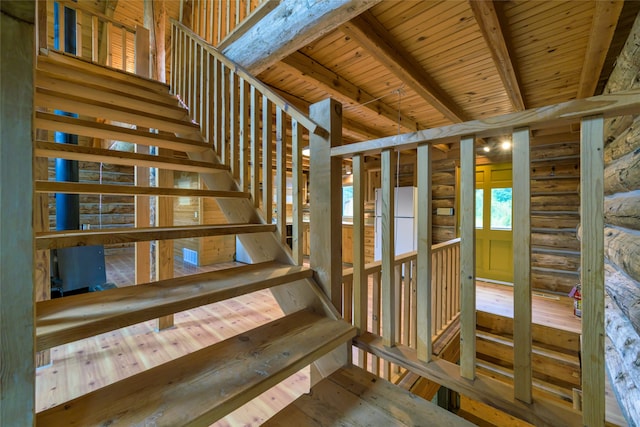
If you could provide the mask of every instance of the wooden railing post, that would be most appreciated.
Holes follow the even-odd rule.
[[[418,202],[417,216],[418,232],[416,293],[417,327],[417,340],[416,346],[418,359],[425,362],[431,361],[433,328],[432,321],[432,285],[431,281],[432,275],[432,217],[431,186],[432,182],[431,173],[431,144],[423,144],[418,147],[417,155],[418,183]]]
[[[581,167],[580,190],[581,198],[580,211],[582,235],[581,242],[581,281],[583,298],[582,341],[583,425],[592,427],[605,426],[605,379],[604,356],[604,158],[604,123],[602,115],[583,119],[581,130]]]
[[[382,161],[381,166],[382,172],[381,183],[382,201],[382,211],[381,224],[382,232],[381,247],[382,251],[381,258],[382,265],[381,270],[382,325],[382,335],[384,346],[391,347],[396,344],[396,337],[395,316],[396,302],[394,266],[395,262],[395,203],[396,159],[397,153],[391,149],[382,151]]]
[[[475,376],[475,366],[476,348],[475,339],[476,317],[475,260],[475,137],[463,137],[460,144],[461,154],[461,183],[460,200],[461,214],[461,253],[460,257],[461,281],[461,316],[460,320],[461,350],[460,371],[462,377],[473,380]]]
[[[331,157],[330,149],[341,144],[342,140],[342,105],[333,99],[327,99],[310,106],[310,118],[329,132],[329,136],[322,136],[312,133],[310,137],[310,265],[314,272],[314,277],[337,309],[341,308],[342,249],[341,245],[342,235],[342,210],[341,159],[336,157]]]

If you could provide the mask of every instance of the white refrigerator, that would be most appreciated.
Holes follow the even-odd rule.
[[[395,192],[395,254],[398,255],[417,250],[417,232],[415,220],[416,216],[417,194],[417,187],[396,187]],[[381,222],[382,218],[382,193],[380,188],[375,190],[375,225],[374,258],[375,261],[381,260],[382,250],[381,244],[382,234]]]

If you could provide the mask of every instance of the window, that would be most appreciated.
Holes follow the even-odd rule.
[[[483,209],[484,189],[476,189],[475,212],[475,228],[483,228]]]
[[[346,217],[353,217],[353,186],[343,186],[342,188],[343,192],[342,197],[342,215]]]
[[[512,226],[512,188],[491,188],[491,229],[498,230],[511,230]]]

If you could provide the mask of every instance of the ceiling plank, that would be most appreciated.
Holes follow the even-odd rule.
[[[254,26],[223,50],[223,54],[230,59],[243,67],[253,75],[257,75],[276,62],[307,45],[380,2],[382,0],[334,0],[318,2],[294,1],[283,1],[270,13],[258,22]]]
[[[446,117],[454,123],[469,120],[461,108],[426,74],[421,66],[399,45],[393,42],[393,37],[371,13],[366,12],[339,27],[342,31],[356,41],[375,58],[409,87]]]
[[[498,72],[506,90],[508,96],[513,106],[516,111],[521,111],[525,109],[525,104],[517,77],[498,17],[493,0],[470,0],[469,3],[473,12],[482,34],[490,51]]]
[[[577,99],[588,97],[594,95],[605,60],[616,29],[618,19],[624,5],[624,1],[620,0],[614,0],[612,1],[596,1],[594,13],[586,52],[585,56],[577,95]]]
[[[299,79],[313,84],[320,87],[345,105],[344,108],[349,108],[349,104],[361,105],[397,126],[399,118],[401,127],[407,131],[415,131],[425,127],[405,114],[398,114],[397,110],[363,90],[313,59],[300,52],[296,52],[283,59],[280,66],[284,66]]]

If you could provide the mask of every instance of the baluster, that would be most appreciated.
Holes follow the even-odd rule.
[[[303,264],[303,186],[302,143],[302,128],[296,120],[292,120],[292,194],[293,198],[292,217],[292,251],[294,262],[299,265]],[[354,271],[354,281],[355,279],[355,269]]]
[[[208,93],[206,88],[205,71],[205,51],[203,46],[198,42],[199,51],[198,60],[199,88],[197,92],[199,111],[199,117],[198,121],[201,130],[201,134],[206,134],[206,121],[208,106],[209,103],[206,94]]]
[[[205,106],[206,110],[205,114],[206,126],[203,128],[206,129],[206,140],[211,147],[211,148],[215,149],[214,144],[215,135],[214,120],[214,116],[215,92],[214,88],[215,84],[214,79],[214,58],[209,52],[205,51],[203,61],[206,68],[206,99]]]
[[[390,149],[386,149],[382,153],[382,216],[381,220],[382,224],[382,264],[381,268],[382,280],[383,334],[382,336],[384,345],[391,348],[396,342],[393,310],[395,306],[394,279],[394,271],[393,271],[395,252],[394,236],[395,226],[394,222],[395,210],[395,205],[394,201],[396,152]]]
[[[239,146],[240,146],[239,139],[239,93],[238,89],[239,77],[233,70],[230,70],[230,78],[229,82],[230,88],[230,116],[231,120],[230,125],[230,132],[231,162],[230,164],[232,171],[233,178],[239,179],[239,165],[240,161]]]
[[[223,136],[222,127],[223,129],[222,120],[223,110],[222,80],[223,74],[222,65],[219,60],[214,58],[213,61],[214,96],[213,115],[214,113],[214,149],[221,160],[222,158],[222,140]]]
[[[218,1],[220,2],[215,2],[216,7],[217,11],[217,36],[216,45],[220,43],[222,39],[221,37],[222,25],[222,2],[223,0]]]
[[[260,195],[259,182],[260,178],[259,161],[259,120],[260,122],[259,109],[259,94],[255,87],[251,86],[250,96],[251,108],[251,188],[252,197],[255,208],[258,208],[260,203]]]
[[[121,66],[123,71],[127,71],[127,54],[126,50],[127,42],[126,31],[124,27],[121,27],[121,39],[122,47]]]
[[[240,187],[242,191],[247,192],[249,188],[249,169],[249,152],[248,154],[249,147],[248,143],[249,137],[249,118],[248,114],[249,96],[248,84],[244,79],[240,79],[239,109],[240,131],[239,145],[240,157],[240,168],[239,172],[240,180]]]
[[[475,339],[476,317],[475,272],[475,150],[474,137],[466,137],[461,139],[461,162],[460,197],[461,213],[460,217],[461,231],[461,314],[460,322],[461,342],[461,351],[460,372],[463,377],[471,380],[475,379],[475,356],[476,350]]]
[[[530,215],[530,161],[529,128],[514,130],[512,144],[513,180],[513,261],[514,269],[514,343],[514,397],[526,403],[531,403],[532,395],[532,362],[531,358],[532,348],[531,337],[532,305],[530,273],[531,252],[530,247],[531,232]]]
[[[272,170],[273,164],[272,141],[272,124],[273,120],[272,103],[265,94],[263,97],[262,138],[262,147],[263,193],[263,211],[266,223],[272,223],[272,212],[273,208],[272,204],[273,200],[272,195]]]
[[[76,56],[83,57],[83,50],[82,52],[83,47],[82,43],[83,35],[83,29],[82,20],[84,15],[82,11],[76,8]]]
[[[435,306],[435,318],[434,333],[437,334],[439,333],[442,327],[442,302],[443,280],[442,273],[443,269],[442,260],[442,251],[440,248],[436,253],[435,264],[436,277],[435,286],[435,299],[436,297]]]
[[[346,322],[352,323],[353,319],[353,276],[350,278],[343,282],[343,299],[342,316]]]
[[[92,16],[91,40],[92,42],[91,51],[91,55],[92,61],[97,63],[99,60],[99,35],[98,37],[99,31],[99,21],[97,16]]]
[[[401,300],[402,292],[402,264],[395,264],[394,267],[393,293],[394,297],[394,309],[393,313],[394,325],[394,336],[397,341],[395,342],[400,342],[402,336],[401,331],[402,299]]]
[[[417,350],[417,304],[418,299],[417,296],[417,283],[418,281],[417,276],[418,272],[417,265],[417,259],[411,261],[411,318],[410,322],[411,328],[410,335],[410,346]],[[422,304],[426,304],[427,302],[422,301]],[[427,331],[431,328],[427,326]]]
[[[278,107],[276,110],[276,184],[276,210],[277,226],[280,233],[280,237],[281,243],[286,244],[286,182],[286,161],[285,118],[282,110]]]
[[[372,314],[371,328],[371,332],[376,335],[381,335],[381,311],[380,296],[381,292],[380,273],[376,272],[372,274],[373,279],[372,294],[372,306],[371,310]],[[378,376],[380,376],[379,358],[372,355],[371,359],[372,359],[373,373]]]
[[[229,166],[229,162],[230,156],[228,143],[229,143],[228,125],[230,121],[229,96],[229,83],[228,79],[229,69],[223,64],[221,64],[221,99],[222,113],[220,125],[221,127],[221,151],[220,156],[223,164]]]
[[[417,270],[415,298],[421,303],[416,306],[416,347],[418,360],[429,362],[432,356],[433,319],[432,306],[433,302],[432,261],[432,191],[431,144],[421,144],[417,150],[417,199],[417,225],[418,229],[416,266]]]
[[[408,346],[410,345],[410,313],[411,289],[410,266],[411,261],[405,261],[402,267],[403,275],[402,285],[403,295],[402,305],[403,309],[402,322],[402,344]]]
[[[367,331],[368,305],[368,277],[365,273],[364,234],[364,202],[366,187],[365,189],[364,176],[365,172],[363,156],[359,154],[353,157],[352,162],[353,190],[353,271],[354,293],[354,310],[353,323],[358,329],[358,333],[361,335]],[[366,352],[360,349],[358,351],[358,361],[360,367],[366,367]]]

